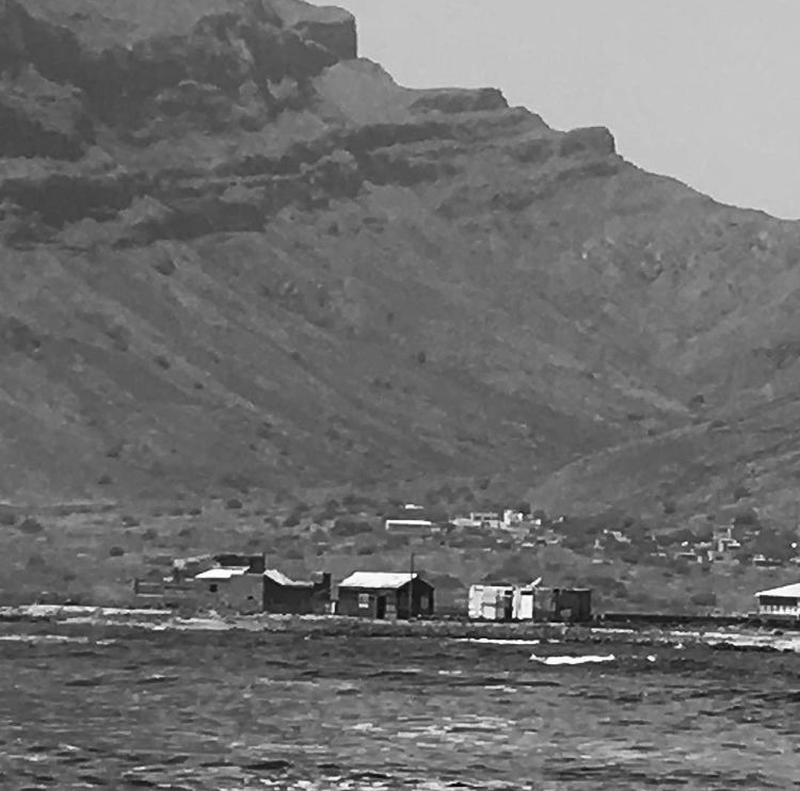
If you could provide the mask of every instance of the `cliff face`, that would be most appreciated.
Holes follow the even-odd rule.
[[[284,0],[0,0],[0,425],[3,492],[18,497],[226,490],[233,482],[258,487],[451,479],[491,474],[555,507],[652,500],[666,486],[699,498],[725,486],[714,459],[736,466],[753,449],[776,460],[761,440],[765,408],[794,397],[798,351],[793,322],[800,280],[798,226],[720,205],[672,180],[645,174],[616,155],[613,136],[601,127],[558,133],[528,109],[510,108],[498,90],[411,90],[397,85],[381,67],[357,57],[355,20],[346,12]],[[609,492],[587,482],[611,455],[642,479]],[[746,415],[751,422],[740,453],[715,455],[719,427]],[[645,450],[667,440],[681,450],[668,464]],[[784,487],[793,465],[776,478],[765,468],[765,486]]]

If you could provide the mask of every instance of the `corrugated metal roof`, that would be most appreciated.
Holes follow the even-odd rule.
[[[290,586],[296,583],[277,569],[268,569],[264,572],[264,576],[266,576],[278,584],[283,585]]]
[[[387,572],[355,572],[340,583],[339,587],[373,589],[396,589],[410,581],[411,575],[407,572],[403,573]],[[415,573],[412,577],[416,578],[419,576]]]
[[[228,580],[236,576],[241,576],[248,572],[249,567],[221,567],[210,569],[195,576],[194,579],[207,580]]]
[[[768,590],[760,591],[755,594],[756,597],[765,596],[785,597],[790,598],[795,597],[800,599],[800,582],[799,582]]]

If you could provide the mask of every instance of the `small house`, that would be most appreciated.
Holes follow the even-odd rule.
[[[554,620],[563,621],[583,622],[591,620],[591,589],[585,588],[553,588],[551,596],[551,616]]]
[[[261,610],[263,595],[263,573],[254,573],[246,566],[220,566],[202,572],[194,577],[195,593],[198,604],[216,610],[229,610],[244,614],[251,614]]]
[[[434,611],[434,587],[415,573],[355,572],[341,582],[338,587],[337,614],[379,619],[390,618],[402,618],[431,616]]]
[[[758,603],[758,609],[759,615],[766,616],[791,617],[800,618],[800,583],[795,583],[776,588],[762,591],[755,593]]]
[[[408,519],[393,518],[385,520],[385,529],[390,532],[405,534],[411,534],[424,533],[433,530],[435,526],[433,522],[429,520],[419,519]]]
[[[263,576],[263,611],[272,613],[295,614],[321,614],[329,612],[331,597],[331,574],[323,573],[319,579],[310,581],[297,581],[291,579],[277,569],[265,569]]]
[[[468,598],[468,615],[471,619],[500,621],[523,620],[532,620],[534,616],[535,585],[521,586],[499,583],[491,584],[477,584],[470,586]]]

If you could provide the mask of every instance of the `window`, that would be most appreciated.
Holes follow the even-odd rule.
[[[215,583],[211,583],[209,586],[209,592],[214,593],[218,592],[218,585]]]
[[[358,593],[358,608],[369,608],[370,604],[370,597],[368,593]]]

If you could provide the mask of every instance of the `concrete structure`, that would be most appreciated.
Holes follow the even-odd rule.
[[[800,618],[800,583],[795,583],[776,588],[762,591],[755,593],[758,603],[758,611],[759,615],[770,617],[781,617]]]
[[[404,519],[392,518],[385,521],[385,528],[387,531],[404,533],[416,533],[430,531],[436,527],[434,523],[428,520],[416,519]]]
[[[416,574],[405,572],[396,573],[378,572],[355,572],[341,582],[338,587],[337,614],[380,619],[417,617],[434,615],[434,587]]]
[[[203,607],[220,611],[226,610],[244,614],[249,614],[261,611],[263,596],[263,573],[252,573],[248,566],[228,566],[212,568],[195,576],[194,581],[196,603]]]
[[[317,581],[295,581],[276,569],[267,569],[263,574],[263,612],[291,614],[321,614],[329,612],[331,597],[331,574],[323,573]]]
[[[471,619],[500,621],[521,620],[534,620],[535,585],[521,586],[496,583],[494,584],[475,584],[470,587],[468,597],[468,615]]]

